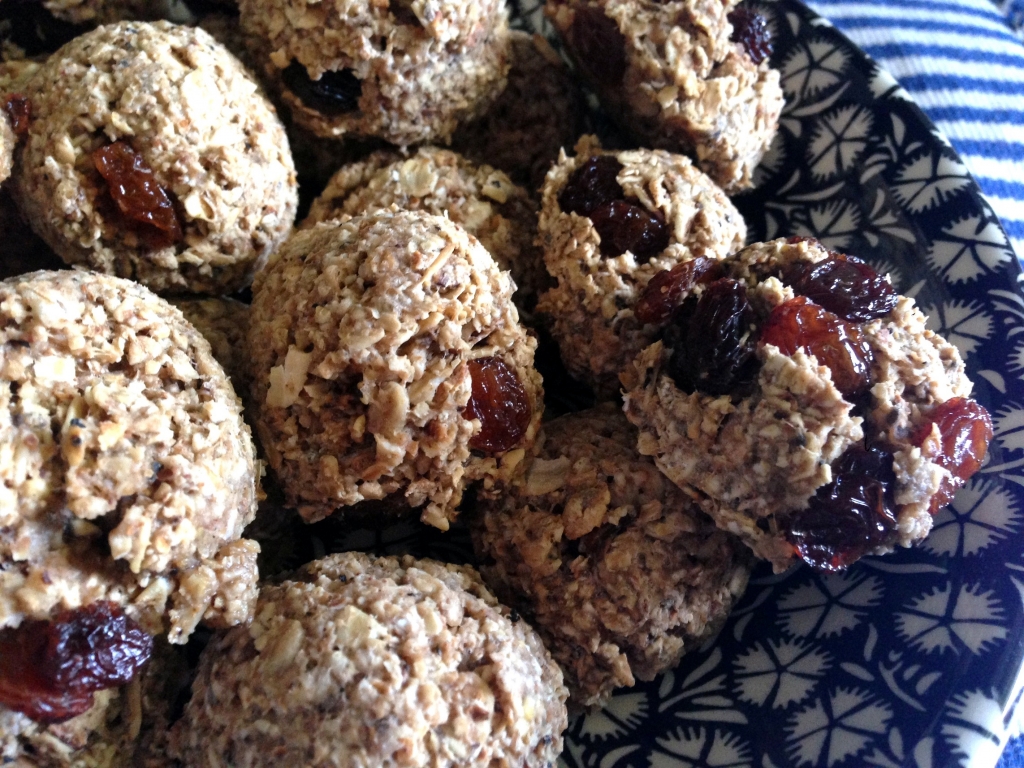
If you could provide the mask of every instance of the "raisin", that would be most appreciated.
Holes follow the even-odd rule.
[[[587,216],[593,211],[603,205],[624,198],[624,193],[616,178],[623,166],[613,155],[599,155],[588,159],[571,174],[557,201],[564,212]]]
[[[728,14],[728,20],[734,28],[730,40],[741,44],[755,65],[759,64],[770,57],[773,52],[773,47],[770,30],[765,17],[753,10],[745,7],[738,7]]]
[[[649,211],[641,205],[623,200],[617,200],[602,205],[590,213],[590,218],[601,238],[600,247],[601,254],[606,257],[616,257],[628,251],[633,253],[638,263],[645,263],[669,246],[670,236],[669,230],[660,213]]]
[[[150,659],[154,640],[112,602],[97,602],[81,608],[61,612],[51,621],[25,621],[18,628],[0,633],[0,703],[42,723],[59,723],[86,712],[93,704],[93,692],[127,684]]]
[[[644,324],[661,324],[667,321],[677,307],[695,284],[709,282],[721,276],[722,270],[721,262],[700,256],[654,275],[640,296],[634,308],[634,313],[638,321]]]
[[[528,398],[516,371],[498,357],[486,357],[470,361],[469,366],[472,382],[472,394],[463,414],[466,419],[478,419],[481,423],[481,430],[468,441],[471,448],[487,453],[499,453],[515,447],[525,435],[531,421],[532,413]]]
[[[689,312],[677,313],[674,322],[680,332],[669,361],[668,371],[680,388],[687,392],[697,391],[711,395],[729,394],[752,378],[756,367],[753,325],[756,317],[746,295],[746,286],[741,282],[724,277],[710,284]]]
[[[614,86],[620,84],[626,71],[625,40],[615,21],[606,16],[600,8],[580,7],[575,10],[575,15],[566,39],[581,70],[599,85]]]
[[[420,26],[420,21],[413,10],[411,0],[391,0],[388,4],[388,9],[395,18],[397,23],[409,26]]]
[[[784,355],[793,355],[798,349],[814,356],[819,364],[830,369],[834,386],[848,399],[854,399],[864,393],[872,384],[871,364],[873,360],[872,352],[858,325],[849,323],[804,297],[796,297],[775,307],[761,329],[761,343],[775,345]]]
[[[804,296],[833,313],[849,321],[865,322],[887,315],[896,305],[898,296],[889,281],[860,259],[836,253],[817,263],[805,265],[784,275],[783,280],[798,294]]]
[[[92,154],[93,163],[99,173],[107,183],[109,193],[119,212],[150,247],[157,248],[167,247],[183,240],[183,232],[177,213],[167,191],[157,183],[152,170],[141,155],[135,152],[131,146],[122,140],[95,149]]]
[[[864,555],[881,546],[890,545],[894,539],[896,520],[891,507],[886,502],[886,489],[880,480],[865,474],[855,473],[840,473],[810,499],[807,507],[792,514],[784,524],[788,540],[795,548],[800,558],[816,569],[832,572],[843,569]]]
[[[286,86],[307,106],[327,116],[336,116],[358,111],[362,89],[362,82],[357,78],[352,70],[347,68],[341,70],[324,72],[319,80],[312,80],[304,66],[294,60],[282,73],[282,78]]]
[[[16,135],[21,136],[25,135],[28,131],[32,112],[31,103],[27,97],[19,94],[12,94],[7,97],[4,103],[4,109],[8,116],[13,130]]]
[[[916,427],[911,436],[911,442],[922,448],[932,431],[932,425],[938,426],[941,442],[938,452],[931,460],[950,472],[952,477],[945,478],[931,504],[931,510],[933,514],[952,500],[957,490],[979,469],[985,458],[988,445],[994,435],[990,416],[985,408],[972,399],[956,397],[936,406],[925,421]]]

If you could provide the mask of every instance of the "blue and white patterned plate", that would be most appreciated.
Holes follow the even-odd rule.
[[[1024,305],[1018,285],[1021,270],[1001,227],[957,156],[895,81],[824,20],[794,0],[761,0],[756,6],[769,20],[775,37],[774,65],[780,70],[787,99],[780,135],[758,173],[758,191],[736,199],[755,241],[791,234],[813,235],[830,246],[864,257],[890,273],[900,292],[914,297],[931,318],[931,326],[957,344],[975,383],[975,396],[992,413],[996,434],[985,467],[936,518],[933,533],[921,546],[883,558],[865,558],[843,574],[825,576],[803,567],[774,577],[767,566],[756,571],[746,594],[719,635],[660,679],[619,692],[603,711],[580,716],[569,725],[563,768],[831,768],[835,766],[991,767],[996,762],[1024,681]],[[468,544],[463,530],[439,538],[412,523],[382,531],[335,537],[323,530],[315,552],[354,548],[465,560]],[[519,25],[550,35],[537,0],[514,3]]]
[[[787,101],[778,138],[758,172],[758,190],[736,199],[755,241],[793,234],[816,236],[827,245],[863,257],[889,272],[900,291],[915,298],[937,329],[959,347],[975,385],[975,396],[992,414],[996,433],[986,466],[936,518],[934,531],[922,546],[887,557],[864,559],[843,574],[825,576],[803,567],[774,577],[766,567],[756,571],[746,594],[719,635],[666,676],[618,693],[604,711],[579,717],[570,726],[563,763],[572,768],[672,767],[831,768],[835,766],[994,766],[1024,680],[1024,304],[1018,285],[1020,269],[1003,230],[953,150],[894,80],[823,19],[794,0],[757,3],[775,34],[773,65],[780,70]]]

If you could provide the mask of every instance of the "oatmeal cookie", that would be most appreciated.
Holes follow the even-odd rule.
[[[134,282],[95,273],[63,271],[34,273],[0,282],[0,559],[0,628],[18,626],[25,619],[47,620],[53,612],[107,600],[119,606],[152,635],[168,632],[171,643],[183,643],[201,619],[212,626],[231,626],[249,619],[255,599],[257,546],[239,536],[256,509],[255,455],[249,429],[242,421],[241,404],[207,343],[176,309]]]
[[[344,221],[327,222],[295,233],[255,280],[249,338],[253,378],[252,399],[258,411],[259,438],[290,503],[312,522],[342,507],[399,493],[413,509],[425,505],[422,521],[446,530],[468,482],[482,481],[482,494],[513,477],[533,444],[542,413],[541,379],[532,366],[536,342],[523,330],[511,298],[513,283],[476,239],[445,218],[418,212],[380,211]]]
[[[0,762],[22,768],[152,768],[167,766],[165,757],[158,763],[156,755],[163,751],[176,697],[189,687],[189,670],[183,651],[158,639],[152,657],[142,672],[128,685],[96,692],[92,707],[84,713],[62,723],[47,725],[35,722],[25,715],[0,706]]]
[[[36,231],[67,263],[135,279],[160,292],[230,293],[245,286],[293,225],[297,201],[295,174],[285,132],[273,109],[237,60],[203,30],[166,23],[127,22],[100,28],[80,36],[53,55],[27,82],[34,113],[13,178],[16,201]]]
[[[511,34],[511,62],[507,87],[482,117],[457,129],[452,140],[452,147],[477,163],[490,164],[508,173],[515,182],[533,191],[538,189],[551,165],[557,160],[560,148],[573,146],[582,131],[584,108],[582,93],[562,60],[544,37],[514,30]]]
[[[237,394],[244,400],[248,395],[250,380],[246,339],[248,330],[250,307],[242,302],[226,297],[210,297],[190,299],[171,299],[171,303],[181,310],[186,320],[192,324],[209,343],[214,357],[223,367]]]
[[[583,137],[577,146],[575,158],[561,154],[558,163],[551,169],[543,186],[539,230],[548,272],[558,283],[542,295],[536,310],[547,315],[567,369],[573,376],[591,385],[599,397],[610,398],[619,393],[618,374],[654,337],[654,328],[646,328],[634,317],[633,306],[653,274],[696,257],[720,259],[743,245],[746,230],[743,218],[725,195],[685,157],[658,150],[602,151],[593,137]]]
[[[287,764],[369,768],[385,765],[484,768],[500,765],[546,768],[557,761],[567,720],[562,675],[534,631],[499,605],[472,568],[404,557],[377,559],[361,553],[345,553],[310,564],[292,578],[263,588],[253,624],[221,635],[204,651],[191,700],[172,734],[172,750],[186,767],[208,765],[207,755],[231,755],[231,765],[241,768]]]
[[[537,207],[523,188],[514,185],[506,174],[487,165],[478,166],[452,151],[424,146],[408,158],[390,150],[377,152],[363,161],[342,167],[312,205],[304,227],[344,215],[353,215],[393,207],[444,215],[479,239],[501,269],[510,271],[517,290],[513,297],[521,311],[529,311],[535,306],[538,290],[549,283],[540,252],[534,245],[537,225]]]
[[[10,176],[13,169],[13,162],[14,150],[17,138],[15,134],[8,116],[0,108],[0,183],[6,181]],[[4,97],[2,91],[0,91],[0,98]]]
[[[777,71],[770,68],[766,59],[771,47],[765,20],[747,21],[754,15],[745,9],[733,10],[737,0],[680,0],[655,4],[642,0],[547,0],[546,11],[585,78],[598,92],[604,110],[647,145],[690,154],[700,167],[730,194],[751,187],[753,172],[775,135],[784,99]],[[755,23],[759,37],[749,31],[749,25]]]
[[[858,259],[829,251],[814,239],[792,238],[751,245],[722,263],[725,276],[696,282],[680,272],[681,283],[659,293],[660,319],[667,322],[662,339],[644,350],[623,374],[626,416],[640,429],[639,446],[673,482],[694,493],[719,526],[740,536],[753,550],[780,571],[799,558],[823,570],[841,570],[864,554],[881,553],[922,540],[932,527],[932,515],[980,465],[992,433],[988,413],[968,397],[972,387],[956,348],[925,328],[926,319],[911,299],[897,295],[887,280]]]
[[[484,578],[502,600],[517,609],[535,627],[564,671],[573,702],[586,707],[603,703],[617,687],[634,685],[635,679],[648,680],[677,664],[681,656],[715,631],[746,586],[751,558],[738,539],[718,530],[688,495],[665,478],[650,459],[637,454],[635,431],[615,404],[605,403],[592,410],[564,416],[545,424],[543,443],[526,476],[509,494],[483,504],[471,527]]]
[[[241,24],[267,77],[292,111],[295,122],[322,136],[374,136],[401,146],[435,141],[448,142],[457,123],[480,116],[504,87],[509,66],[508,16],[502,0],[459,0],[368,3],[357,0],[241,0]]]

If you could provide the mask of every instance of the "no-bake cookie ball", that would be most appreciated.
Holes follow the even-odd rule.
[[[830,251],[812,239],[792,238],[751,245],[725,261],[719,274],[666,273],[642,301],[663,325],[662,339],[645,349],[622,375],[626,415],[640,430],[638,445],[672,481],[695,494],[720,527],[739,535],[753,550],[780,571],[798,559],[828,571],[844,568],[864,554],[881,553],[922,540],[932,527],[932,516],[982,463],[993,430],[987,412],[969,397],[972,387],[957,349],[925,327],[926,319],[911,299],[897,294],[887,280],[858,259]]]
[[[237,60],[202,30],[165,23],[128,22],[99,28],[80,36],[56,52],[27,82],[33,118],[19,151],[14,181],[17,202],[36,231],[65,262],[136,280],[159,292],[229,293],[243,287],[292,227],[297,203],[295,175],[287,139],[275,111]]]
[[[192,697],[172,735],[173,750],[186,768],[211,764],[208,755],[227,756],[236,768],[289,764],[361,768],[416,766],[491,768],[495,766],[549,767],[557,760],[567,719],[562,675],[534,631],[499,605],[473,569],[406,557],[377,559],[364,554],[346,553],[315,562],[290,579],[262,588],[254,622],[216,638],[203,654]]]
[[[544,37],[515,30],[511,33],[511,67],[508,74],[508,85],[491,107],[477,120],[459,127],[452,139],[452,147],[476,162],[490,164],[508,173],[513,180],[533,191],[539,188],[550,166],[556,161],[560,148],[573,146],[582,131],[584,108],[582,92],[558,54]]]
[[[642,0],[548,0],[546,11],[586,80],[598,91],[604,110],[646,144],[692,155],[699,166],[730,194],[752,186],[752,174],[775,134],[784,100],[777,72],[769,67],[770,35],[764,18],[731,0],[716,2],[689,0],[653,3]]]
[[[434,141],[447,142],[458,123],[480,115],[504,88],[509,64],[509,40],[507,15],[503,0],[399,0],[389,3],[368,3],[361,0],[241,0],[241,23],[269,80],[274,83],[297,123],[323,136],[374,136],[401,146]]]
[[[341,507],[395,495],[422,512],[423,521],[446,530],[468,482],[482,481],[479,492],[486,494],[513,476],[533,444],[542,413],[541,380],[532,365],[536,343],[523,329],[511,299],[513,284],[474,237],[443,217],[414,212],[382,211],[344,221],[327,222],[296,232],[255,279],[249,338],[260,441],[288,500],[309,521],[319,520]]]
[[[538,289],[549,283],[540,251],[534,245],[537,223],[537,208],[524,189],[512,183],[506,174],[487,165],[476,165],[450,150],[425,147],[406,159],[396,152],[380,151],[360,162],[345,166],[336,173],[312,206],[303,227],[344,215],[353,215],[393,207],[444,215],[479,239],[501,269],[509,270],[516,285],[515,301],[519,309],[529,311],[536,303]]]
[[[547,270],[558,284],[541,295],[536,311],[546,314],[567,369],[574,376],[592,386],[599,397],[612,398],[619,392],[618,373],[654,339],[655,331],[636,319],[633,308],[641,292],[656,273],[697,257],[716,260],[742,247],[747,229],[741,215],[719,188],[684,156],[651,150],[602,151],[592,137],[582,138],[573,157],[562,156],[549,173],[543,187],[539,229]]]
[[[719,626],[746,585],[751,558],[745,547],[729,534],[717,530],[692,499],[659,472],[653,461],[636,453],[636,433],[616,404],[605,403],[592,410],[564,416],[545,424],[543,443],[525,478],[509,494],[483,504],[471,525],[484,579],[504,602],[514,607],[536,628],[563,670],[574,704],[588,706],[604,703],[615,688],[650,679],[676,665],[683,654],[697,646]]]
[[[177,310],[136,283],[95,273],[65,271],[34,273],[0,282],[0,565],[0,629],[103,601],[120,609],[152,635],[168,632],[171,642],[183,643],[201,619],[211,626],[232,626],[250,618],[255,599],[257,546],[239,536],[256,509],[255,454],[249,428],[242,422],[240,402],[202,337]]]

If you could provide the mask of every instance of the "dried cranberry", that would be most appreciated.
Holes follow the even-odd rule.
[[[336,116],[350,113],[359,110],[358,103],[362,93],[362,82],[357,78],[352,70],[347,68],[341,70],[324,72],[319,80],[312,80],[305,67],[294,60],[282,73],[282,78],[286,86],[307,106],[325,115]]]
[[[92,706],[94,691],[125,685],[131,681],[152,655],[153,639],[113,603],[99,602],[78,609],[63,611],[51,621],[27,621],[17,628],[0,633],[0,703],[42,723],[59,723],[83,713]]]
[[[837,474],[833,481],[822,488],[811,498],[806,508],[792,514],[784,524],[787,531],[787,538],[794,546],[800,558],[820,571],[837,571],[843,569],[864,555],[881,546],[892,544],[896,527],[896,520],[892,510],[887,504],[885,488],[880,480],[864,474]]]
[[[4,108],[9,118],[13,130],[16,135],[22,136],[28,131],[32,113],[31,102],[27,97],[19,94],[12,94],[7,97],[4,103]]]
[[[567,41],[581,70],[599,85],[610,86],[618,85],[622,80],[626,69],[625,40],[615,21],[606,16],[600,8],[582,7],[576,9],[572,24],[568,31]]]
[[[950,472],[952,477],[946,478],[932,501],[931,508],[932,514],[950,502],[959,488],[979,469],[985,458],[988,445],[994,435],[990,416],[985,408],[972,399],[957,397],[936,406],[924,421],[912,433],[911,440],[915,445],[922,446],[931,434],[933,425],[937,426],[941,437],[941,443],[938,454],[932,457],[933,461]]]
[[[697,391],[711,395],[730,394],[739,386],[752,378],[756,364],[754,356],[755,315],[747,297],[746,286],[740,281],[724,278],[711,283],[693,306],[692,312],[677,313],[673,323],[679,327],[679,336],[669,361],[668,371],[680,388],[687,392]]]
[[[603,205],[624,198],[624,193],[616,177],[623,167],[616,157],[609,155],[599,155],[588,159],[571,174],[559,196],[559,205],[564,212],[584,216],[588,216],[596,209]]]
[[[657,212],[652,212],[640,205],[623,200],[617,200],[602,205],[590,213],[590,218],[601,238],[600,251],[604,257],[616,257],[628,251],[633,253],[638,263],[645,263],[669,246],[670,234],[662,216]]]
[[[658,273],[649,282],[635,305],[634,313],[638,321],[645,324],[660,324],[666,322],[694,285],[709,282],[720,277],[723,271],[721,262],[701,256]]]
[[[830,369],[834,386],[848,399],[853,399],[865,392],[872,384],[871,366],[873,354],[859,327],[843,320],[834,314],[803,297],[796,297],[775,307],[761,329],[761,343],[775,345],[784,355],[793,355],[798,349],[814,356],[820,364]]]
[[[470,361],[469,366],[472,382],[472,394],[463,414],[466,419],[478,419],[481,423],[481,430],[468,441],[471,448],[487,453],[499,453],[515,447],[525,435],[531,421],[532,413],[528,398],[516,371],[498,357],[486,357]]]
[[[96,169],[107,183],[110,195],[118,210],[151,247],[166,247],[183,240],[183,231],[176,211],[168,193],[156,180],[151,169],[143,157],[124,141],[119,141],[95,149],[91,156]]]
[[[896,305],[898,296],[888,280],[859,259],[841,254],[834,254],[820,262],[805,265],[785,275],[783,279],[797,294],[802,295],[846,320],[864,322],[887,315]]]
[[[759,64],[770,57],[773,52],[773,47],[770,30],[765,17],[753,10],[746,7],[738,7],[728,14],[728,19],[733,28],[731,40],[741,44],[755,65]]]

